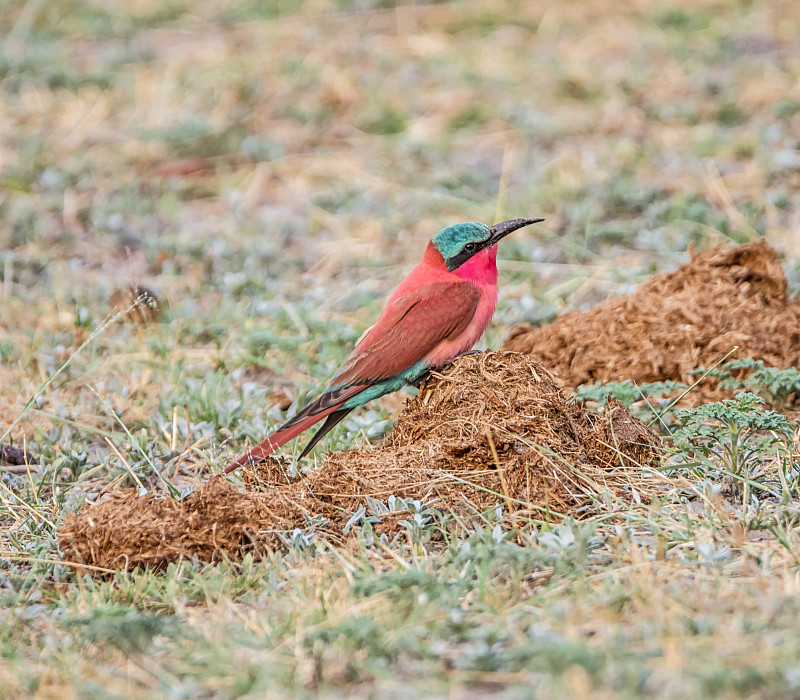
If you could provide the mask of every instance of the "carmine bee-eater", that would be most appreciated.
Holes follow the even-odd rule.
[[[429,370],[441,367],[472,348],[482,334],[494,312],[498,295],[496,262],[497,244],[503,237],[520,228],[543,221],[539,218],[518,218],[490,226],[474,222],[460,223],[440,230],[428,244],[422,262],[405,277],[390,297],[375,325],[362,337],[323,393],[259,444],[227,467],[226,474],[245,464],[261,462],[275,450],[321,420],[326,420],[300,454],[302,459],[317,442],[352,410],[380,396],[419,382]]]

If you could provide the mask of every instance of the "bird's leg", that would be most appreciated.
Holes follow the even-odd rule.
[[[414,380],[408,383],[413,387],[418,389],[421,385],[430,375],[430,370],[427,370],[424,372]]]
[[[439,369],[443,370],[450,367],[460,358],[473,355],[480,355],[485,351],[477,350],[470,350],[461,353],[440,367]],[[427,374],[424,376],[427,377]]]
[[[458,359],[465,356],[482,354],[485,351],[475,350],[469,350],[471,351],[466,351],[460,354],[437,369],[437,371],[445,369],[451,366]],[[431,374],[431,370],[427,370],[414,380],[409,382],[408,384],[418,389],[421,385]]]

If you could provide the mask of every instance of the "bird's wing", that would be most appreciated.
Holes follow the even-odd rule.
[[[397,299],[386,307],[377,322],[360,341],[334,378],[328,389],[261,443],[225,468],[225,474],[250,461],[255,463],[263,460],[281,446],[323,418],[337,416],[332,422],[326,422],[323,431],[331,427],[350,410],[341,408],[346,401],[372,385],[399,375],[424,358],[443,340],[456,337],[467,328],[477,308],[481,293],[468,282],[447,282],[428,285]],[[320,432],[312,440],[311,446],[325,433]]]
[[[427,285],[397,299],[386,307],[376,323],[358,344],[332,380],[329,391],[335,392],[357,385],[369,385],[398,375],[426,357],[443,340],[457,337],[470,323],[478,306],[480,294],[475,286],[467,282],[443,282]]]
[[[480,298],[478,289],[468,282],[445,282],[427,285],[397,299],[386,307],[376,323],[359,342],[337,373],[326,390],[283,425],[278,432],[306,423],[309,416],[323,417],[323,412],[339,409],[346,401],[370,386],[400,374],[425,357],[444,339],[457,337],[469,324],[473,317]]]

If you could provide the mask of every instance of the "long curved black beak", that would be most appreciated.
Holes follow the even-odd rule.
[[[516,230],[545,220],[542,218],[518,218],[496,224],[490,227],[491,238],[490,239],[492,245],[496,243],[507,235]]]

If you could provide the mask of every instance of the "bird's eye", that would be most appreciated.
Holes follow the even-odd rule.
[[[464,248],[465,251],[471,251],[475,250],[476,246],[476,244],[471,242],[465,245]]]

